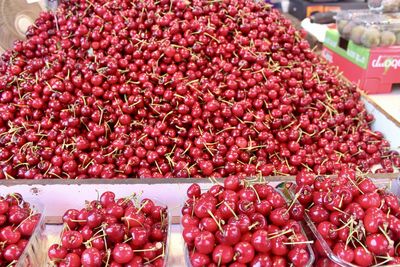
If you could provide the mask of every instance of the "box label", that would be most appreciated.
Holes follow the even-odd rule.
[[[347,51],[339,46],[339,41],[340,37],[338,32],[335,30],[328,30],[324,41],[324,45],[341,56],[345,58],[364,69],[367,69],[370,55],[370,49],[357,45],[350,41],[348,42]]]
[[[371,66],[373,68],[383,68],[385,73],[391,69],[398,70],[396,69],[400,69],[400,56],[386,56],[380,55],[376,58],[372,59]]]

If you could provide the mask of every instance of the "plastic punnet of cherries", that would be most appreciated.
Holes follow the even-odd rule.
[[[329,65],[312,51],[300,32],[276,10],[259,1],[241,0],[204,1],[166,0],[130,1],[126,0],[63,0],[55,13],[43,12],[27,32],[27,41],[16,41],[13,49],[2,54],[0,64],[0,179],[170,177],[226,177],[230,175],[252,176],[259,174],[266,176],[273,174],[295,174],[306,167],[320,174],[333,173],[345,166],[356,167],[369,172],[372,165],[379,165],[378,172],[393,172],[393,165],[399,167],[400,161],[398,153],[389,151],[390,146],[381,133],[371,131],[370,124],[374,117],[367,112],[355,86],[341,80],[336,68]]]
[[[198,184],[191,185],[187,191],[187,199],[182,211],[183,238],[187,247],[187,254],[190,265],[194,267],[209,266],[233,266],[237,267],[248,266],[312,266],[313,260],[313,254],[310,244],[314,241],[308,241],[301,225],[305,209],[299,204],[294,202],[288,203],[283,196],[271,186],[257,181],[243,180],[235,176],[230,176],[225,180],[223,185],[214,185],[206,192],[202,193]]]
[[[400,209],[399,198],[394,194],[382,188],[377,187],[372,180],[364,176],[359,176],[352,172],[343,172],[334,178],[313,175],[309,173],[301,173],[296,178],[295,190],[293,190],[294,198],[300,202],[306,211],[306,218],[311,224],[311,229],[316,235],[317,239],[314,245],[317,258],[316,266],[322,267],[329,266],[400,266]],[[329,259],[334,259],[335,263]]]
[[[88,202],[85,208],[79,210],[75,209],[68,209],[63,216],[64,227],[60,235],[60,242],[51,245],[48,250],[48,256],[53,266],[65,267],[69,266],[86,267],[118,267],[122,266],[129,267],[143,266],[154,267],[164,267],[169,225],[168,212],[167,207],[158,205],[155,201],[147,198],[139,200],[136,194],[125,198],[116,199],[114,193],[109,191],[103,193],[98,200]]]
[[[19,193],[12,193],[0,198],[0,266],[6,266],[8,267],[15,266],[23,253],[41,218],[41,213],[37,212],[35,207],[32,207],[30,203],[26,202]]]

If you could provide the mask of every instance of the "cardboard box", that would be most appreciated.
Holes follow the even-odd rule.
[[[385,93],[391,92],[393,85],[400,84],[400,46],[372,48],[371,49],[360,46],[350,41],[341,38],[336,30],[327,30],[322,53],[326,60],[338,66],[346,78],[355,83],[363,90],[370,94]]]

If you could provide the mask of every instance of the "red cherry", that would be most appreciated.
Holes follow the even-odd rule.
[[[83,267],[100,267],[102,264],[102,257],[100,252],[98,249],[91,247],[93,248],[87,248],[82,252],[81,259],[81,263]]]
[[[227,190],[238,191],[240,187],[241,183],[240,178],[237,176],[232,175],[232,176],[227,177],[224,181],[224,188]]]
[[[253,261],[250,264],[250,266],[257,266],[272,267],[273,265],[272,261],[269,255],[267,254],[258,254],[254,257]]]
[[[267,198],[267,199],[270,203],[274,209],[280,208],[286,206],[286,202],[284,198],[278,193],[276,192],[272,192],[274,193],[269,194]]]
[[[377,188],[375,184],[373,183],[371,179],[367,178],[365,178],[358,184],[358,188],[365,194],[366,193],[371,193],[377,190]]]
[[[324,221],[320,223],[319,223],[317,227],[318,232],[319,232],[324,239],[328,239],[335,240],[337,237],[337,227],[330,222],[328,221]]]
[[[232,261],[234,255],[234,251],[232,247],[226,245],[220,244],[215,247],[213,252],[212,254],[212,258],[215,263],[220,264],[226,264]]]
[[[70,209],[66,211],[63,216],[63,222],[67,224],[69,228],[69,229],[74,230],[78,224],[76,224],[78,223],[73,221],[77,220],[77,219],[79,212],[79,211],[75,209]]]
[[[199,219],[196,217],[192,216],[188,214],[186,214],[181,217],[181,223],[184,228],[192,226],[196,226],[199,225]]]
[[[159,252],[162,248],[162,244],[158,242],[156,243],[148,243],[143,246],[143,252],[141,253],[144,259],[146,259],[149,261],[155,258]]]
[[[64,248],[68,249],[72,249],[77,248],[81,246],[83,242],[83,238],[81,233],[77,231],[64,231],[61,238],[61,243]]]
[[[133,258],[134,254],[131,247],[127,244],[125,243],[115,244],[113,251],[112,249],[112,257],[117,263],[122,264],[130,262]]]
[[[369,208],[365,213],[364,219],[363,220],[364,226],[366,231],[370,233],[376,233],[379,231],[379,227],[381,227],[388,222],[386,216],[380,209],[376,208]]]
[[[236,216],[238,217],[230,217],[229,221],[227,222],[231,225],[234,225],[238,227],[239,227],[241,233],[244,233],[249,231],[249,228],[251,224],[251,221],[249,217],[245,214],[240,214]]]
[[[373,208],[374,207],[379,208],[381,204],[381,198],[379,194],[375,192],[369,192],[371,193],[366,193],[359,196],[356,200],[357,203],[365,210],[369,208]]]
[[[193,245],[194,243],[195,237],[199,235],[201,233],[199,229],[200,228],[194,227],[190,227],[188,228],[184,228],[182,234],[184,241],[189,245]]]
[[[68,253],[65,257],[64,262],[62,263],[64,263],[66,267],[80,267],[81,265],[81,260],[80,256],[75,253]]]
[[[199,227],[203,230],[208,231],[214,233],[218,230],[218,226],[214,219],[210,217],[205,217],[207,218],[202,218],[200,222]]]
[[[201,267],[206,266],[210,263],[210,259],[207,255],[196,252],[195,252],[190,255],[190,261],[192,266],[195,267]]]
[[[290,251],[285,243],[288,243],[288,239],[286,236],[282,235],[271,239],[271,250],[274,255],[282,256],[287,255],[287,253]]]
[[[271,265],[274,267],[284,267],[288,266],[288,263],[285,257],[279,256],[274,256],[272,259],[273,264]]]
[[[49,259],[53,261],[59,259],[64,259],[68,253],[67,249],[57,244],[52,244],[48,250],[48,255]]]
[[[345,213],[343,214],[342,212],[342,217],[345,218],[346,218],[350,216],[357,220],[361,220],[364,218],[365,214],[364,210],[359,204],[354,202],[355,203],[350,203],[344,210]]]
[[[235,252],[237,262],[242,263],[244,264],[252,261],[254,257],[255,254],[253,246],[250,243],[246,242],[240,242],[236,244],[234,248],[234,254]]]
[[[116,224],[109,225],[104,229],[105,233],[107,236],[108,240],[115,243],[119,243],[123,242],[125,234],[125,230],[123,225],[118,223],[114,223]]]
[[[374,259],[374,258],[370,251],[369,251],[362,247],[356,247],[354,250],[354,262],[358,265],[364,267],[373,265]]]
[[[16,229],[10,226],[7,226],[0,230],[0,240],[1,242],[5,242],[8,244],[13,244],[17,243],[20,239],[21,237],[21,233]]]
[[[296,247],[289,251],[288,256],[289,260],[293,263],[293,265],[297,267],[306,266],[309,261],[310,257],[308,251],[305,249],[297,247]]]
[[[354,256],[354,251],[348,246],[342,243],[336,243],[333,249],[333,253],[339,258],[347,262],[353,262]]]
[[[298,186],[309,185],[309,186],[313,185],[314,181],[314,176],[316,176],[312,173],[307,172],[305,171],[301,171],[303,172],[299,172],[296,176],[296,183]]]
[[[389,248],[389,242],[383,234],[371,234],[366,237],[366,241],[365,241],[367,249],[370,251],[374,254],[377,255],[384,255],[388,252]]]
[[[217,202],[215,198],[209,197],[211,198],[206,198],[198,200],[194,206],[194,211],[195,215],[199,218],[209,217],[210,216],[209,213],[215,213],[216,207]]]
[[[311,220],[315,223],[320,223],[320,222],[328,220],[329,216],[329,214],[327,210],[320,205],[315,205],[309,209],[309,215]]]
[[[270,213],[272,209],[272,207],[269,201],[265,200],[261,200],[260,202],[256,202],[255,209],[256,207],[256,212],[257,212],[263,215],[264,216],[268,216]]]
[[[3,199],[0,199],[0,213],[1,215],[7,213],[9,209],[9,202],[8,204],[7,200]]]
[[[141,256],[135,255],[132,260],[128,263],[125,264],[124,267],[135,267],[143,265],[143,258]]]
[[[230,246],[235,244],[239,242],[241,237],[241,234],[240,229],[238,226],[230,224],[229,224],[222,227],[222,231],[217,231],[215,235],[216,239],[219,242],[217,243],[228,245]]]
[[[297,221],[300,221],[304,219],[304,207],[302,205],[298,204],[293,204],[289,211],[290,215],[291,218]]]
[[[191,184],[187,190],[187,195],[189,199],[196,198],[200,197],[201,193],[201,189],[199,185],[197,184],[192,184],[192,186]]]
[[[38,214],[30,217],[23,221],[19,226],[19,232],[24,236],[28,237],[32,235],[35,229],[40,218],[40,214]]]
[[[22,250],[18,246],[14,244],[9,244],[11,245],[6,246],[3,251],[2,253],[3,257],[7,262],[11,262],[16,261],[18,260],[22,253]]]
[[[288,220],[290,219],[290,215],[288,210],[285,208],[277,208],[273,210],[272,210],[269,216],[269,219],[274,225],[281,226],[285,225]]]
[[[212,252],[214,248],[215,244],[215,240],[214,235],[210,232],[204,231],[199,234],[199,235],[195,237],[194,244],[197,252],[198,252],[202,254],[208,254]]]

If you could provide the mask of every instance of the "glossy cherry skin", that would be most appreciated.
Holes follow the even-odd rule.
[[[233,247],[221,244],[216,246],[212,254],[212,258],[215,263],[220,264],[226,264],[232,261],[234,254],[234,252]]]
[[[102,264],[102,259],[101,254],[99,250],[95,248],[88,248],[84,250],[81,256],[81,263],[83,267],[100,267]]]
[[[125,243],[121,243],[115,245],[112,251],[112,257],[117,263],[122,264],[130,262],[133,258],[134,254],[132,249],[129,244]]]
[[[197,252],[201,253],[202,254],[208,254],[212,252],[214,248],[215,244],[215,238],[213,234],[210,232],[204,231],[195,237],[194,242],[195,247]]]
[[[271,249],[271,241],[269,238],[269,236],[268,231],[264,230],[257,230],[252,236],[252,238],[251,243],[256,251],[262,253],[268,253]]]
[[[255,253],[253,246],[250,243],[246,242],[240,242],[236,244],[234,248],[235,255],[237,255],[236,259],[238,263],[240,263],[244,264],[252,261],[254,257]]]

